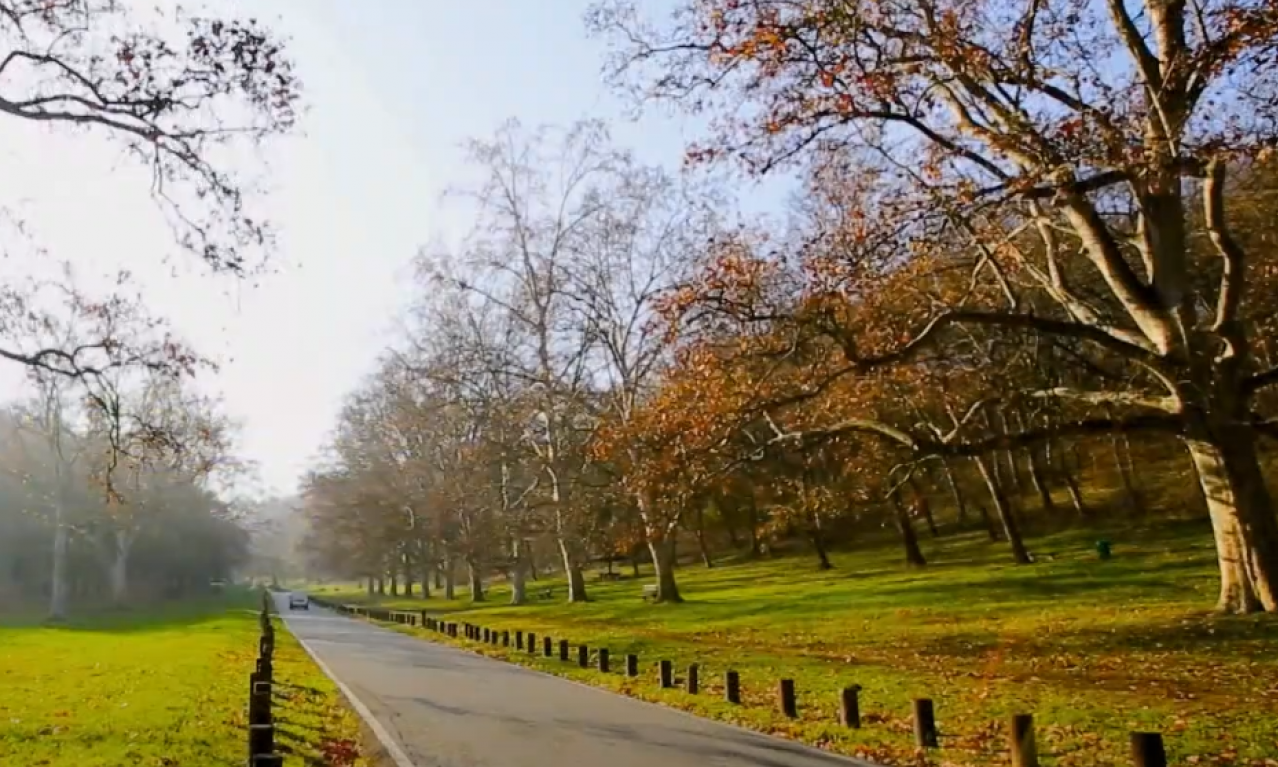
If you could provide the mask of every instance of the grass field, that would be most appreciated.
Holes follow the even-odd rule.
[[[497,629],[518,629],[610,649],[617,670],[625,653],[639,653],[642,673],[636,680],[490,647],[482,651],[709,716],[894,764],[917,763],[911,737],[910,698],[933,697],[943,746],[927,756],[938,765],[1006,764],[1005,721],[1012,713],[1033,712],[1043,765],[1130,765],[1127,741],[1130,730],[1161,731],[1173,763],[1278,766],[1278,621],[1264,617],[1222,617],[1211,614],[1216,584],[1210,533],[1199,523],[1166,523],[1156,529],[1063,532],[1031,541],[1040,563],[1021,567],[1010,564],[1005,544],[991,544],[975,536],[948,537],[930,545],[928,568],[908,571],[895,547],[836,555],[834,571],[819,573],[806,558],[680,570],[683,605],[645,605],[639,596],[643,579],[591,584],[590,604],[563,605],[561,583],[553,599],[518,608],[504,605],[509,593],[497,583],[486,604],[383,597],[382,604],[428,610]],[[655,664],[671,658],[679,673],[692,661],[701,666],[702,695],[658,689]],[[839,688],[859,683],[864,727],[853,732],[835,724]],[[799,720],[788,721],[773,712],[775,680],[793,677],[799,692]],[[739,670],[746,706],[722,703],[722,671]],[[327,586],[311,592],[344,602],[367,600],[356,586]],[[1114,559],[1099,562],[1092,545],[1101,534],[1114,542]]]
[[[234,594],[225,599],[177,604],[145,611],[88,615],[59,628],[0,618],[0,765],[53,765],[68,767],[242,767],[246,758],[248,676],[253,667],[260,632],[251,596]],[[275,678],[286,684],[275,701],[277,747],[290,767],[350,767],[364,764],[355,752],[359,721],[342,706],[336,690],[282,625],[276,635]]]

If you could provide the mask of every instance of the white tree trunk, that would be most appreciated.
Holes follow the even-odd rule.
[[[1206,501],[1215,539],[1220,575],[1219,610],[1232,613],[1278,612],[1278,520],[1274,513],[1272,500],[1259,464],[1254,435],[1246,428],[1222,427],[1214,435],[1200,434],[1185,440]]]
[[[513,560],[511,582],[511,605],[523,605],[526,601],[526,583],[524,554],[522,543],[517,537],[512,543]]]
[[[568,592],[567,599],[569,603],[587,601],[585,582],[581,567],[577,560],[571,547],[563,538],[559,538],[558,543],[564,564],[565,574],[568,585]]]

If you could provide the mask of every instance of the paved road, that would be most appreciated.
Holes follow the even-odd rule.
[[[309,611],[290,613],[282,598],[279,609],[290,627],[371,712],[416,767],[752,767],[851,767],[861,764],[789,742],[730,727],[395,632],[312,606]]]

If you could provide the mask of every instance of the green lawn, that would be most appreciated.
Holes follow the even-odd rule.
[[[0,617],[0,765],[87,767],[242,767],[247,757],[246,695],[260,631],[251,596],[236,594],[226,598],[130,612],[87,615],[58,628]],[[358,722],[341,704],[336,689],[280,624],[275,655],[275,678],[286,685],[276,700],[277,745],[290,767],[349,767],[365,763],[352,752],[358,739]]]
[[[969,535],[928,542],[930,565],[917,571],[902,567],[897,549],[889,547],[837,555],[833,572],[818,573],[810,560],[794,558],[679,571],[686,604],[650,606],[640,600],[641,580],[590,584],[592,601],[581,606],[546,600],[519,609],[504,605],[509,593],[498,583],[487,604],[386,598],[383,603],[428,610],[496,629],[520,629],[611,650],[614,673],[607,675],[492,647],[483,650],[619,691],[891,764],[914,763],[909,702],[914,697],[934,698],[943,747],[929,756],[938,765],[1005,764],[1005,721],[1012,713],[1033,712],[1043,765],[1129,765],[1127,738],[1131,730],[1161,731],[1173,763],[1274,766],[1278,761],[1278,621],[1266,617],[1230,618],[1212,615],[1216,585],[1210,533],[1199,523],[1166,523],[1154,530],[1109,530],[1115,558],[1101,563],[1092,548],[1098,532],[1063,532],[1031,541],[1040,563],[1021,567],[1010,564],[1006,548]],[[663,657],[673,660],[681,677],[688,662],[701,664],[702,695],[657,689],[655,665]],[[835,725],[839,688],[859,683],[864,726],[857,732]],[[796,679],[801,716],[793,723],[774,713],[773,688],[781,677]],[[745,706],[721,703],[723,670],[740,671]],[[326,587],[313,592],[352,603],[366,599],[356,587]],[[630,651],[641,656],[641,677],[632,681],[615,672]]]

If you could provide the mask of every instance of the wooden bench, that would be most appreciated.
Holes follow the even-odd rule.
[[[553,599],[554,593],[553,587],[544,587],[546,588],[539,589],[535,592],[539,597],[539,598],[548,600]]]
[[[642,589],[642,598],[645,602],[649,600],[655,600],[658,595],[659,590],[657,584],[645,584]]]

